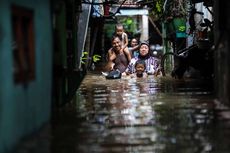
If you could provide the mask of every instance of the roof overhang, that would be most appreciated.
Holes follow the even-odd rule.
[[[147,9],[121,9],[119,14],[118,12],[116,15],[117,16],[127,16],[142,15],[148,15],[149,13]]]

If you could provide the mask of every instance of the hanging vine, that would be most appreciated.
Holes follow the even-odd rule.
[[[150,11],[150,16],[151,16],[156,20],[163,20],[170,16],[171,17],[186,17],[188,14],[188,8],[190,1],[191,0],[146,0],[141,4],[143,5],[147,5]]]
[[[163,8],[164,0],[147,0],[143,2],[142,5],[147,5],[149,9],[150,15],[151,16],[155,19],[153,20],[157,20],[160,19],[163,14]]]
[[[164,16],[167,17],[171,16],[172,17],[186,17],[188,14],[188,7],[190,3],[190,0],[166,0],[164,6],[165,6],[164,11]]]

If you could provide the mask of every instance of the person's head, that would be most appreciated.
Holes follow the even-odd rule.
[[[142,42],[141,41],[139,50],[139,54],[141,57],[145,57],[150,55],[150,50],[148,42]]]
[[[131,47],[137,46],[138,44],[138,40],[136,38],[132,38],[130,44]]]
[[[116,35],[121,36],[124,31],[124,28],[122,24],[116,24],[115,28],[116,34]]]
[[[112,39],[112,48],[117,51],[118,51],[122,48],[122,44],[120,39],[119,36],[113,36]]]
[[[137,77],[142,77],[144,72],[146,68],[146,65],[144,60],[137,60],[135,64],[135,68]]]

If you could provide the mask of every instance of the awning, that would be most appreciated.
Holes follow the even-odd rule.
[[[141,15],[148,15],[149,14],[147,9],[125,9],[127,10],[121,9],[119,14],[118,12],[116,15],[117,16],[126,16]]]

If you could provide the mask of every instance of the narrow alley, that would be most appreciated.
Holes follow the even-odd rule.
[[[113,80],[107,80],[101,75],[94,73],[88,73],[84,79],[72,101],[63,108],[54,111],[52,119],[49,125],[43,128],[41,133],[23,144],[18,149],[16,153],[95,153],[190,153],[228,153],[230,150],[229,138],[230,118],[224,114],[230,114],[230,111],[222,108],[217,109],[213,93],[213,83],[207,80],[195,80],[193,79],[175,80],[171,78],[155,78],[150,75],[147,79],[125,78]]]
[[[226,16],[230,11],[230,0],[83,0],[0,0],[0,153],[230,153],[230,147],[230,52],[230,18]]]

